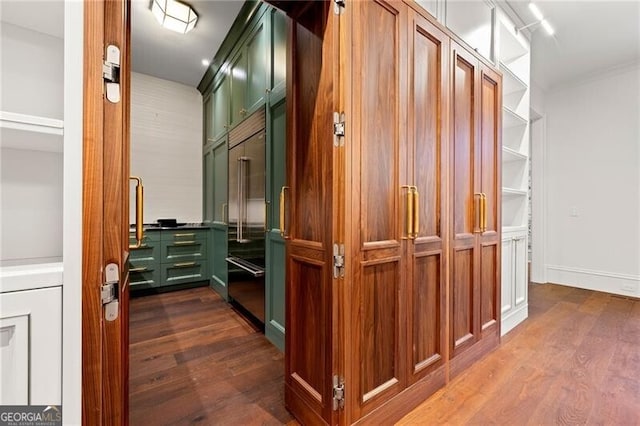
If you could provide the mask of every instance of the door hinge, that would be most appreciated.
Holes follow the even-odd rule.
[[[334,0],[334,13],[337,15],[341,15],[345,6],[345,0]]]
[[[344,277],[344,265],[345,259],[344,255],[345,251],[344,244],[333,244],[333,264],[334,278]]]
[[[337,411],[339,409],[344,409],[345,399],[344,401],[345,396],[345,392],[344,379],[335,374],[333,377],[333,396],[332,403],[333,401],[332,407],[333,411]]]
[[[101,302],[104,307],[105,319],[108,321],[113,321],[118,318],[119,306],[119,270],[118,265],[114,263],[109,263],[105,269],[106,281],[101,287]]]
[[[343,113],[334,112],[333,117],[333,126],[334,142],[334,146],[338,147],[340,146],[344,146],[345,126],[345,114]]]
[[[102,73],[106,88],[106,98],[113,103],[118,103],[120,100],[120,49],[116,46],[112,45],[108,45],[106,49],[105,58],[103,62],[103,69]]]

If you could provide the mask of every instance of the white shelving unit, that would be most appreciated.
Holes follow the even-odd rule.
[[[0,103],[3,109],[0,113],[0,198],[0,331],[2,335],[0,383],[0,404],[60,405],[62,401],[62,369],[63,207],[64,95],[64,2],[59,0],[36,6],[33,2],[0,2],[1,82]],[[29,19],[33,7],[49,19],[45,20]]]
[[[515,32],[515,25],[502,10],[498,10],[496,33],[496,62],[503,75],[503,105],[502,194],[502,334],[506,334],[528,316],[527,237],[527,221],[529,149],[530,47],[528,40],[522,35]]]

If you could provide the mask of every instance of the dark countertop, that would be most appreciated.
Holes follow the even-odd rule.
[[[162,227],[157,224],[144,224],[143,228],[145,232],[149,231],[170,230],[178,230],[209,229],[211,225],[204,223],[187,223],[183,224],[173,227]],[[135,231],[135,225],[130,225],[130,232]]]

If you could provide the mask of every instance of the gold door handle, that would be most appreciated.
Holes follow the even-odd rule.
[[[414,186],[410,185],[404,185],[400,188],[407,189],[406,200],[406,233],[407,237],[405,238],[411,239],[415,238],[414,231],[414,193]]]
[[[144,202],[143,195],[143,186],[141,177],[132,176],[131,175],[130,180],[136,180],[136,199],[135,203],[136,207],[136,230],[135,232],[136,244],[132,245],[128,245],[130,249],[140,248],[144,237],[143,220],[143,206]]]
[[[482,213],[483,211],[483,217],[482,228],[483,232],[486,232],[488,226],[487,205],[487,198],[486,193],[482,193],[483,208]]]
[[[474,214],[475,220],[474,229],[475,227],[474,233],[478,233],[482,232],[483,216],[483,200],[482,193],[474,193]]]
[[[280,193],[279,204],[279,223],[280,233],[281,237],[286,238],[285,221],[285,202],[286,190],[291,189],[287,186],[282,186]]]
[[[198,264],[195,262],[185,262],[183,263],[177,263],[173,264],[173,267],[178,268],[183,268],[196,266]]]
[[[414,239],[418,237],[420,226],[420,220],[419,197],[419,193],[417,187],[413,185],[413,195],[414,199],[413,204],[413,217],[414,223],[413,225]]]

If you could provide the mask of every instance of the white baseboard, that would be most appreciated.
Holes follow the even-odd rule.
[[[528,304],[525,303],[502,317],[501,324],[501,336],[505,335],[528,317]]]
[[[585,289],[633,297],[640,297],[640,276],[634,275],[613,273],[600,271],[554,265],[546,265],[546,276],[549,283],[559,284],[569,286]]]

